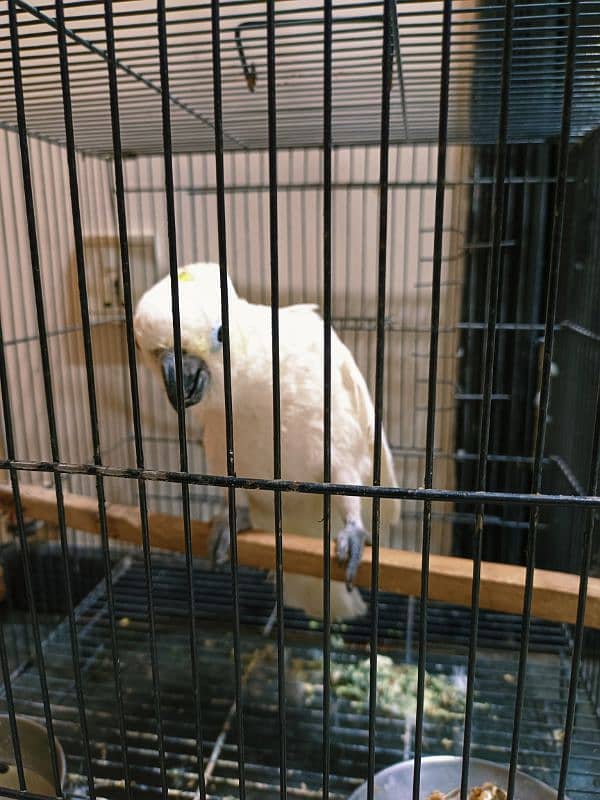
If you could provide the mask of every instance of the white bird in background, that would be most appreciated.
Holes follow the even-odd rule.
[[[312,305],[296,305],[279,309],[282,478],[297,481],[323,481],[324,323]],[[211,474],[226,474],[225,414],[219,265],[199,263],[179,269],[178,280],[183,360],[183,387],[185,407],[191,406],[201,425],[208,469]],[[228,279],[229,323],[235,465],[238,476],[269,478],[273,476],[272,366],[271,306],[251,304],[239,297]],[[373,467],[374,410],[367,386],[350,352],[332,329],[332,370],[331,481],[354,485],[371,483]],[[346,584],[334,580],[331,585],[331,614],[333,620],[350,619],[367,611],[359,591],[351,586],[366,542],[370,540],[371,502],[363,497],[331,496],[331,523],[339,562],[346,564]],[[176,407],[176,381],[170,276],[165,277],[145,293],[139,301],[134,318],[135,339],[145,361],[164,385],[171,404]],[[320,495],[283,492],[282,497],[282,531],[319,538],[323,535],[323,501]],[[323,617],[323,582],[320,578],[284,573],[284,603],[302,609],[313,618]],[[247,510],[238,512],[238,529],[274,530],[273,493],[254,489],[247,492]],[[211,544],[214,564],[228,560],[229,538],[228,516],[226,512],[214,522]],[[384,498],[381,502],[381,545],[386,543],[390,525],[397,521],[399,502]],[[392,455],[383,435],[382,462],[382,485],[396,485]]]

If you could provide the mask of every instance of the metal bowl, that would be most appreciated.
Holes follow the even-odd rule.
[[[421,769],[421,784],[420,799],[425,800],[431,792],[436,790],[446,793],[460,786],[462,758],[453,756],[432,756],[422,758]],[[414,762],[411,760],[394,765],[376,774],[374,794],[375,800],[412,800]],[[470,758],[469,785],[473,787],[489,782],[505,789],[508,782],[508,768],[499,764],[476,758]],[[517,772],[515,790],[515,800],[556,800],[558,792],[539,781],[521,772]],[[351,794],[348,800],[367,800],[367,783],[364,783]]]
[[[47,729],[34,720],[18,715],[16,720],[27,790],[35,794],[55,796],[55,791]],[[5,797],[2,788],[20,789],[15,761],[9,717],[3,713],[0,717],[0,798]],[[60,782],[63,787],[66,772],[66,762],[64,752],[59,742],[55,739]]]

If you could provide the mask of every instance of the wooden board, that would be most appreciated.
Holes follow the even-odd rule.
[[[534,573],[533,616],[557,622],[575,623],[580,579],[576,575],[539,569]],[[484,562],[481,571],[480,607],[485,609],[516,614],[522,611],[525,576],[525,569],[517,566]],[[471,605],[472,560],[448,556],[432,555],[430,559],[429,595],[431,599],[466,606]],[[380,590],[419,596],[421,581],[421,553],[382,548],[380,552],[379,577]],[[284,534],[284,567],[287,572],[323,577],[322,543],[318,540],[295,535]],[[275,561],[275,547],[273,533],[253,531],[238,537],[238,556],[241,564],[262,569],[274,568]],[[142,538],[139,508],[131,506],[106,504],[108,533],[111,539],[141,545]],[[151,547],[180,552],[185,550],[182,518],[162,513],[150,513],[148,517]],[[98,506],[96,498],[64,493],[66,523],[69,527],[96,534],[100,533]],[[54,490],[31,486],[21,486],[21,499],[24,516],[56,524],[58,517]],[[600,629],[600,578],[589,578],[585,625]],[[208,523],[192,521],[192,554],[201,557],[206,557],[209,531]],[[371,549],[367,548],[356,578],[357,586],[370,587]],[[12,510],[14,502],[10,485],[0,483],[0,509]],[[343,571],[332,558],[332,579],[343,579]]]

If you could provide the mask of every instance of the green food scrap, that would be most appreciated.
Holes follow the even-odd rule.
[[[418,669],[415,665],[397,664],[388,656],[377,655],[377,690],[376,707],[379,714],[392,717],[409,718],[415,716]],[[331,661],[331,690],[335,698],[348,702],[354,711],[368,714],[370,673],[370,658],[351,663]],[[424,712],[428,717],[439,719],[456,719],[462,716],[464,708],[464,692],[453,684],[449,678],[443,675],[435,675],[425,672]],[[312,698],[317,687],[309,681],[312,672],[315,678],[322,669],[322,659],[307,660],[295,658],[293,666],[306,694]]]

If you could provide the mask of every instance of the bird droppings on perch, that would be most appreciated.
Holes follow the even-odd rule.
[[[551,621],[572,624],[576,622],[580,577],[572,574],[538,569],[535,573],[532,606],[532,616]],[[481,566],[480,608],[519,615],[522,611],[526,569],[518,566],[483,562]],[[472,560],[463,558],[434,555],[430,556],[429,599],[468,607],[471,603]],[[379,563],[379,590],[414,596],[421,594],[421,553],[381,548]],[[285,533],[284,538],[285,571],[319,577],[323,576],[323,554],[321,541]],[[240,564],[260,569],[273,569],[275,564],[275,539],[271,532],[254,531],[238,535],[238,559]],[[183,521],[181,517],[160,513],[149,513],[148,518],[149,539],[151,547],[178,552],[185,552]],[[139,508],[132,506],[106,504],[106,517],[109,538],[141,546],[142,534]],[[100,527],[97,498],[65,492],[64,501],[66,524],[75,529],[99,535]],[[57,524],[58,518],[55,490],[34,486],[21,486],[20,493],[23,513],[29,517]],[[600,579],[591,577],[588,582],[585,623],[587,627],[600,628]],[[210,524],[194,520],[191,524],[192,555],[206,558]],[[356,577],[356,585],[370,588],[371,549],[367,547]],[[0,484],[0,509],[7,511],[14,508],[14,500],[10,484]],[[333,579],[343,580],[343,570],[332,557],[331,574]]]

